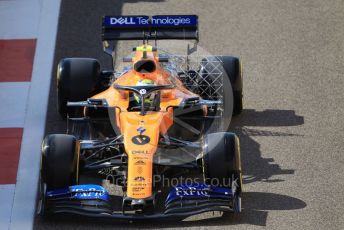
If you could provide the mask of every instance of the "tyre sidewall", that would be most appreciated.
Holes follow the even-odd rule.
[[[47,186],[47,190],[62,188],[65,188],[78,183],[78,176],[79,152],[78,143],[74,136],[61,134],[56,134],[52,135],[48,135],[44,140],[42,146],[42,155],[41,172],[41,176],[43,181]]]

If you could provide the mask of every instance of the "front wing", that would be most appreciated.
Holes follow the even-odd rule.
[[[235,188],[229,188],[210,186],[203,184],[191,184],[189,185],[179,185],[171,189],[165,200],[163,210],[158,212],[152,212],[146,213],[142,211],[138,211],[128,212],[124,209],[120,210],[115,210],[113,197],[109,195],[107,191],[102,186],[96,185],[75,185],[68,188],[49,191],[45,193],[45,205],[44,209],[46,214],[72,214],[97,218],[131,220],[153,219],[170,218],[185,218],[189,216],[196,215],[205,212],[215,211],[226,212],[234,212],[233,206],[235,197],[237,196]]]

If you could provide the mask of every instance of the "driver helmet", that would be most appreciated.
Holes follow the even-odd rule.
[[[146,97],[144,101],[145,105],[149,106],[153,106],[155,97],[158,95],[156,94],[158,93],[154,92],[152,93]],[[153,80],[149,79],[142,79],[137,82],[136,86],[150,86],[155,85],[155,82]],[[134,98],[137,103],[140,104],[141,102],[140,96],[135,93],[134,94]]]

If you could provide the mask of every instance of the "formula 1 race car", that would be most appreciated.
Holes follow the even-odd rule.
[[[192,63],[192,56],[173,55],[160,50],[148,42],[165,39],[198,40],[198,17],[194,15],[158,16],[104,16],[102,33],[104,51],[116,58],[110,43],[114,40],[142,40],[143,44],[133,49],[133,54],[123,59],[127,65],[121,71],[109,70],[101,71],[98,60],[87,58],[67,58],[60,61],[57,72],[57,84],[58,110],[60,115],[67,120],[67,134],[52,134],[45,137],[42,144],[41,172],[40,177],[40,196],[38,204],[38,213],[43,216],[57,214],[73,214],[94,217],[122,219],[150,219],[168,217],[182,218],[208,211],[241,212],[242,179],[239,140],[235,134],[227,131],[231,117],[242,112],[242,73],[239,59],[231,56],[207,56],[199,57]],[[88,176],[99,176],[120,189],[120,194],[107,189],[106,185],[84,182]]]

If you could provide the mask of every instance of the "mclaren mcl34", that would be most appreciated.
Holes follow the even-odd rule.
[[[43,139],[39,191],[38,213],[43,216],[61,214],[72,214],[93,217],[121,219],[150,219],[168,217],[182,218],[209,211],[232,212],[241,212],[242,176],[239,139],[235,134],[227,131],[230,119],[241,112],[243,92],[241,63],[237,57],[211,55],[198,57],[196,61],[189,55],[180,56],[167,53],[157,48],[157,41],[164,39],[194,40],[198,41],[198,17],[194,15],[161,15],[157,16],[103,16],[103,31],[102,36],[104,52],[116,58],[110,42],[120,40],[141,40],[140,45],[134,48],[132,54],[124,58],[125,67],[120,70],[101,70],[99,62],[91,58],[64,58],[59,63],[57,73],[57,106],[59,114],[67,121],[67,134],[50,134]],[[116,192],[101,183],[105,180],[120,190]],[[100,178],[99,183],[83,179],[90,177]]]

